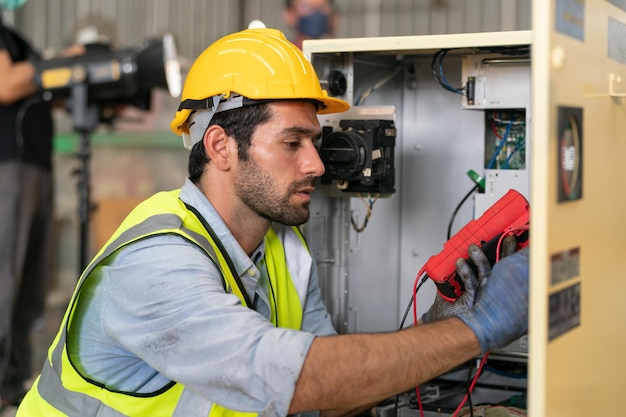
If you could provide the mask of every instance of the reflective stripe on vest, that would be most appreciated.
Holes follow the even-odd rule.
[[[221,271],[225,290],[237,295],[245,306],[245,301],[228,266],[227,254],[221,253],[218,246],[196,216],[178,198],[179,190],[158,193],[138,206],[126,219],[88,266],[82,275],[64,317],[62,325],[50,349],[41,374],[37,379],[18,410],[17,416],[23,417],[42,416],[92,416],[103,417],[142,416],[167,417],[171,416],[252,417],[257,413],[232,411],[212,402],[187,389],[181,384],[172,382],[157,392],[146,394],[135,394],[110,391],[97,383],[85,380],[71,364],[66,347],[67,329],[71,324],[74,309],[81,287],[97,266],[123,247],[140,239],[156,235],[172,233],[179,235],[203,249]],[[265,238],[265,260],[268,272],[275,294],[270,294],[271,319],[276,325],[276,318],[280,319],[280,327],[300,329],[302,322],[302,304],[290,275],[282,242],[271,228]],[[306,243],[298,230],[293,229],[306,249]]]

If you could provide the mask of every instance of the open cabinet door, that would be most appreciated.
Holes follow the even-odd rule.
[[[626,266],[626,181],[624,170],[626,163],[626,0],[540,0],[533,2],[532,82],[533,132],[531,185],[532,223],[529,353],[529,416],[616,416],[624,414],[624,377],[626,373],[626,300],[623,295]]]

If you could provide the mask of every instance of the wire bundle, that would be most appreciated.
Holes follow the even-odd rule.
[[[451,92],[462,95],[467,96],[467,85],[458,88],[451,85],[448,81],[444,74],[443,66],[443,62],[450,49],[441,49],[433,55],[433,58],[431,62],[431,70],[433,74],[435,80],[445,89]]]

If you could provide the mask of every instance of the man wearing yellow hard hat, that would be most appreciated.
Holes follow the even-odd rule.
[[[217,40],[196,59],[187,77],[179,109],[170,125],[190,150],[189,177],[179,190],[159,193],[143,202],[130,214],[84,272],[40,376],[18,410],[18,416],[276,416],[315,411],[327,415],[350,415],[417,385],[494,347],[502,346],[525,333],[527,324],[527,253],[518,252],[496,264],[477,304],[453,317],[445,306],[428,316],[425,324],[393,333],[336,335],[321,297],[315,263],[297,226],[307,221],[315,180],[325,172],[315,144],[322,136],[317,114],[345,111],[349,104],[324,92],[310,63],[279,31],[264,28],[244,30]],[[490,273],[481,267],[478,278],[470,271],[463,278],[476,281]],[[487,262],[480,250],[471,259],[478,264]]]

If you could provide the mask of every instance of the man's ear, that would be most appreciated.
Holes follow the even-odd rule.
[[[235,141],[229,136],[226,133],[222,127],[218,125],[211,125],[206,129],[203,139],[203,143],[207,157],[218,169],[227,170],[230,168],[231,160],[233,153],[236,158],[236,148]]]

